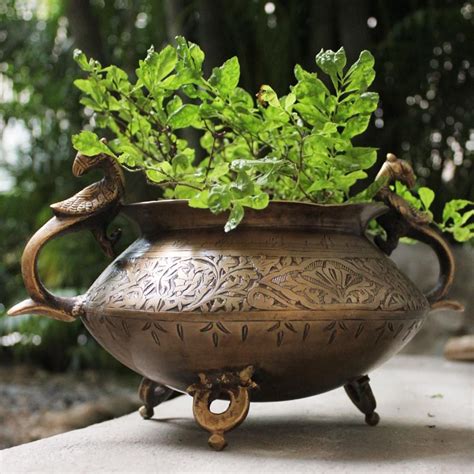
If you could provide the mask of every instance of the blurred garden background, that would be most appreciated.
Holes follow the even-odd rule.
[[[20,273],[21,254],[28,237],[52,216],[48,205],[70,196],[98,175],[78,180],[70,174],[74,154],[70,137],[83,128],[94,128],[94,116],[79,104],[79,93],[72,81],[82,75],[72,57],[76,47],[105,64],[116,64],[133,76],[135,67],[152,43],[157,50],[180,34],[199,44],[206,53],[207,72],[233,55],[239,56],[242,72],[241,86],[256,93],[262,83],[271,84],[280,95],[294,82],[293,69],[295,62],[315,71],[314,56],[320,49],[345,47],[350,62],[355,60],[362,49],[370,49],[376,57],[377,77],[373,88],[382,99],[362,144],[378,147],[380,163],[389,151],[412,162],[420,183],[437,191],[434,213],[439,213],[445,202],[453,198],[474,199],[473,155],[474,151],[474,6],[471,1],[445,0],[399,0],[393,3],[380,0],[107,0],[0,0],[0,378],[0,383],[22,379],[23,393],[0,387],[0,397],[8,401],[0,411],[0,423],[20,393],[28,405],[28,392],[36,390],[35,383],[50,383],[49,392],[66,393],[68,384],[83,383],[68,390],[76,393],[74,400],[57,402],[60,410],[91,398],[80,393],[93,392],[99,398],[110,391],[134,390],[136,381],[94,342],[80,323],[67,324],[32,316],[7,318],[6,308],[26,297]],[[61,239],[46,247],[40,261],[40,272],[47,286],[60,294],[77,294],[85,291],[108,263],[91,236],[85,233]],[[127,201],[159,198],[159,189],[145,186],[143,177],[135,174],[127,176]],[[472,246],[468,243],[459,254],[464,262],[462,281],[472,286]],[[472,319],[465,317],[459,324],[446,328],[447,333],[472,332]],[[0,448],[32,437],[14,439],[0,433]],[[133,239],[132,230],[121,239],[122,249]],[[109,387],[100,374],[104,372],[115,376]],[[56,378],[60,372],[67,372],[65,383]],[[94,392],[99,379],[105,391]],[[414,257],[401,257],[408,266]],[[81,379],[71,376],[81,370]],[[426,271],[421,266],[420,280]],[[15,376],[12,367],[20,367]]]

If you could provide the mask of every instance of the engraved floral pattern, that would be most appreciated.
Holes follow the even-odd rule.
[[[208,313],[250,311],[350,309],[378,310],[419,310],[427,308],[426,299],[398,270],[387,258],[329,258],[321,259],[308,257],[231,256],[210,256],[136,258],[115,262],[88,291],[86,306],[90,310],[110,309],[114,308],[152,312],[195,312]]]

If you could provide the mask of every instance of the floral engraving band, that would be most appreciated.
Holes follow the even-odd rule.
[[[88,293],[85,303],[89,311],[100,311],[105,308],[151,312],[215,312],[313,310],[344,309],[401,311],[406,310],[422,310],[428,307],[425,297],[411,285],[394,264],[387,264],[387,258],[338,258],[243,256],[208,255],[188,257],[131,258],[124,264],[119,260],[97,280]]]

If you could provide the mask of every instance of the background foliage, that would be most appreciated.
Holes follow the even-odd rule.
[[[380,95],[381,101],[368,131],[358,142],[357,146],[378,146],[380,161],[389,150],[413,162],[421,183],[438,191],[432,210],[438,218],[444,202],[454,197],[473,200],[472,156],[474,148],[473,112],[474,108],[473,80],[474,9],[471,2],[451,0],[402,0],[393,3],[373,0],[268,1],[254,0],[150,0],[146,1],[118,0],[5,0],[0,3],[0,274],[0,311],[24,297],[19,266],[21,252],[29,235],[51,216],[49,204],[71,195],[85,186],[85,180],[72,179],[70,168],[74,154],[70,142],[71,135],[92,124],[93,118],[79,105],[79,93],[71,83],[79,73],[71,53],[76,46],[105,64],[115,63],[133,76],[138,59],[144,57],[151,43],[159,49],[179,33],[200,44],[206,52],[206,74],[229,57],[237,54],[241,63],[241,87],[257,92],[261,84],[271,84],[281,96],[294,81],[293,64],[300,63],[305,69],[314,70],[314,54],[322,48],[336,50],[343,44],[351,64],[363,49],[370,49],[376,57],[377,76],[373,87]],[[23,318],[9,319],[0,316],[0,356],[33,360],[53,369],[113,364],[90,340],[80,325],[67,325],[44,319]],[[47,247],[40,261],[42,276],[48,286],[72,293],[84,291],[107,263],[90,236],[83,234],[60,239]],[[157,190],[143,186],[143,177],[133,174],[127,177],[127,197],[130,201],[157,198]],[[121,241],[124,246],[134,237],[131,230]]]

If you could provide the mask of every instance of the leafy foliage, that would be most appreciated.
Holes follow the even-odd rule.
[[[316,57],[316,64],[329,76],[332,86],[331,91],[316,73],[306,71],[299,64],[295,68],[296,83],[285,96],[279,97],[269,85],[262,86],[255,101],[251,95],[239,87],[240,67],[238,59],[233,57],[214,69],[209,78],[205,78],[202,69],[205,53],[196,45],[178,36],[176,48],[169,45],[157,53],[152,47],[136,71],[137,81],[132,83],[125,72],[116,66],[104,66],[80,52],[75,53],[76,62],[88,75],[87,79],[77,79],[74,84],[84,93],[80,103],[96,112],[96,124],[113,132],[114,138],[105,146],[92,131],[84,131],[73,138],[73,147],[88,156],[103,152],[115,157],[126,168],[144,170],[149,181],[166,189],[165,197],[189,199],[190,206],[210,209],[214,213],[230,210],[226,231],[235,228],[243,217],[245,207],[261,209],[267,206],[270,199],[306,200],[321,203],[341,203],[349,197],[349,191],[356,181],[367,177],[365,171],[376,162],[376,149],[353,146],[352,139],[366,130],[378,102],[378,94],[367,91],[375,76],[373,56],[367,51],[363,51],[358,61],[345,71],[346,56],[343,48],[336,52],[322,50]],[[200,130],[200,144],[206,156],[198,161],[195,151],[180,134],[180,130],[189,127]]]
[[[452,233],[454,239],[459,242],[468,242],[474,240],[474,202],[469,200],[461,199],[454,199],[446,203],[444,208],[441,222],[436,225],[444,232]],[[404,184],[397,182],[394,190],[414,207],[419,210],[426,212],[433,220],[433,214],[430,209],[435,197],[435,192],[431,189],[427,187],[420,187],[418,190],[418,197],[411,193],[409,189]]]
[[[331,89],[314,73],[296,65],[294,71],[297,82],[286,95],[279,97],[270,85],[261,86],[255,102],[252,96],[239,87],[240,67],[238,59],[233,57],[214,69],[207,80],[202,69],[205,54],[198,45],[178,36],[176,48],[170,45],[157,53],[152,46],[136,71],[137,80],[132,84],[126,72],[115,66],[104,67],[97,61],[76,50],[74,59],[88,75],[88,79],[77,79],[74,83],[84,94],[80,102],[95,112],[98,125],[113,132],[115,138],[106,145],[92,131],[84,131],[73,137],[73,146],[85,155],[104,153],[114,157],[127,169],[145,171],[148,181],[164,188],[166,197],[188,199],[191,207],[208,208],[214,213],[230,211],[225,231],[233,230],[244,217],[244,208],[264,209],[272,199],[331,203],[371,200],[384,183],[374,183],[349,199],[350,188],[358,181],[367,177],[366,171],[376,163],[376,148],[354,146],[352,140],[366,130],[379,101],[378,93],[367,91],[375,77],[374,59],[370,52],[363,50],[357,61],[347,69],[345,49],[320,51],[315,58],[316,65],[330,79]],[[451,233],[457,241],[467,241],[473,237],[472,211],[462,214],[461,210],[471,203],[466,200],[457,200],[447,204],[440,227]],[[416,198],[402,183],[396,183],[394,189],[414,206],[429,213],[435,194],[429,187],[421,187]],[[180,134],[180,130],[190,127],[201,132],[200,143],[205,155],[203,159],[197,159],[196,152]]]

